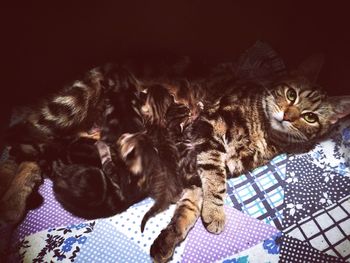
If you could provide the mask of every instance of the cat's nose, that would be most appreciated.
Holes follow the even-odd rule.
[[[292,107],[288,107],[284,113],[283,120],[286,121],[293,122],[298,119],[300,118],[300,112],[298,108],[294,106],[290,106]]]

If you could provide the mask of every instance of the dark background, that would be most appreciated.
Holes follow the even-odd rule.
[[[96,65],[130,55],[168,53],[201,57],[215,60],[235,58],[258,39],[268,41],[284,58],[288,66],[293,67],[309,55],[321,52],[326,55],[326,63],[321,73],[320,83],[333,94],[350,94],[349,84],[350,66],[349,16],[346,1],[305,1],[296,3],[284,1],[257,1],[244,4],[226,0],[216,1],[189,0],[185,1],[162,1],[125,1],[121,3],[107,4],[101,3],[90,4],[73,1],[69,4],[56,6],[50,1],[21,4],[21,6],[1,7],[4,13],[1,17],[3,52],[2,65],[6,68],[2,73],[1,116],[4,120],[13,105],[31,102],[36,98],[57,89],[80,73]]]

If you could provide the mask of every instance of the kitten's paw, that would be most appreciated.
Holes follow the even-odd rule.
[[[226,218],[223,206],[218,206],[210,203],[207,206],[204,202],[202,210],[202,217],[203,223],[209,233],[219,234],[223,231],[225,224]]]
[[[171,228],[167,228],[163,230],[162,230],[160,234],[155,240],[152,245],[150,249],[150,254],[152,258],[153,262],[161,263],[166,262],[168,262],[171,258],[174,252],[177,240],[178,240],[178,236],[174,230],[173,232]]]

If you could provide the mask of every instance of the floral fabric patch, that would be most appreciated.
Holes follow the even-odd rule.
[[[95,221],[90,222],[75,224],[72,224],[66,227],[54,228],[31,235],[21,240],[17,246],[19,251],[18,261],[31,262],[74,262],[81,250],[81,248],[87,241],[95,227]]]

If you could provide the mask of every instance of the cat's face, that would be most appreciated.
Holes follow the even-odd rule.
[[[298,79],[279,82],[269,91],[265,99],[265,112],[271,126],[271,130],[282,142],[283,140],[287,143],[300,143],[309,141],[320,137],[329,131],[334,124],[341,118],[350,113],[350,96],[340,97],[328,97],[322,92],[313,86],[310,82]]]

